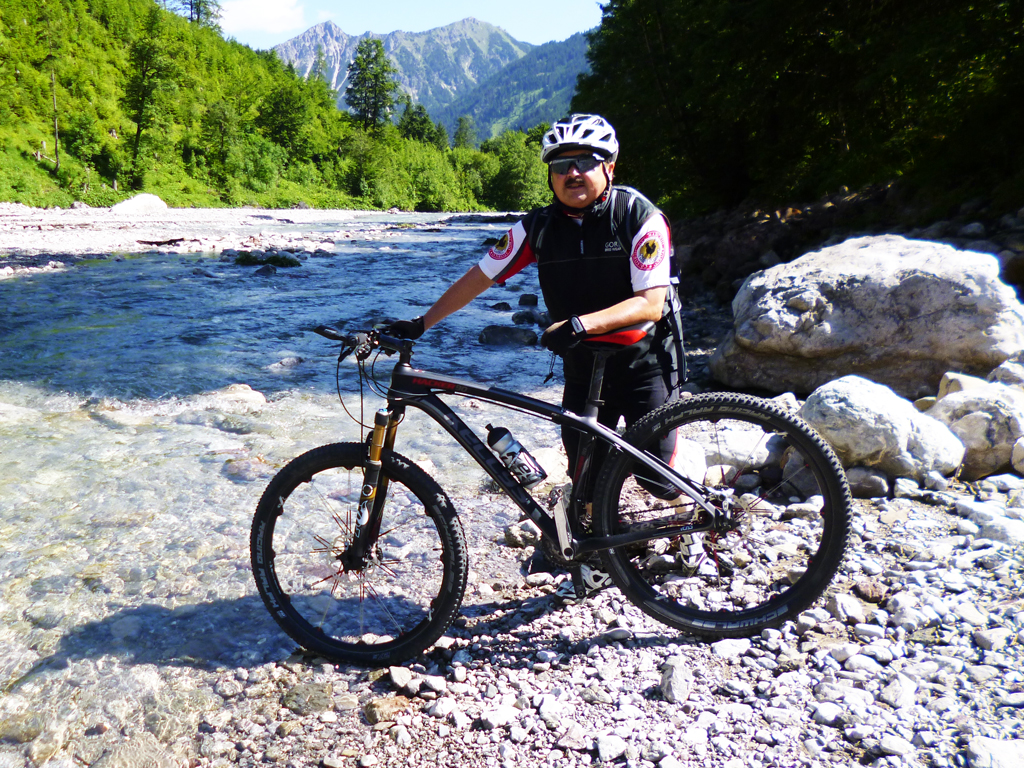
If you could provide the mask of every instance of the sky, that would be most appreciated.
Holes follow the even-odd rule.
[[[220,23],[225,35],[257,49],[268,49],[300,34],[307,29],[329,18],[350,36],[370,32],[381,35],[396,31],[420,32],[439,27],[470,17],[501,27],[515,39],[534,44],[563,40],[575,33],[591,29],[600,23],[601,13],[599,0],[520,0],[504,3],[475,0],[400,0],[396,2],[376,2],[364,0],[221,0],[222,12]]]

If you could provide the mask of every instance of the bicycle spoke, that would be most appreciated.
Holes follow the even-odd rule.
[[[743,634],[755,625],[759,615],[769,624],[798,604],[805,605],[820,591],[837,566],[847,530],[848,494],[836,460],[809,428],[768,404],[741,396],[712,395],[673,407],[679,417],[653,419],[636,446],[649,449],[674,430],[677,437],[674,469],[710,490],[708,502],[716,511],[714,518],[700,517],[709,513],[692,505],[697,519],[712,526],[710,530],[671,536],[613,550],[606,558],[606,565],[619,587],[659,620],[704,631],[717,627],[735,627],[714,632]],[[659,485],[647,476],[633,478],[637,463],[624,458],[606,470],[601,479],[602,505],[600,531],[610,534],[645,528],[671,527],[673,520],[664,511],[674,505],[656,496]],[[829,516],[839,512],[844,515],[837,551]],[[807,577],[810,566],[826,571],[825,579]]]
[[[465,554],[461,531],[444,493],[418,468],[389,459],[382,475],[387,477],[388,491],[380,500],[380,532],[360,560],[350,551],[359,496],[351,491],[362,486],[362,445],[326,447],[322,458],[315,450],[297,460],[296,478],[285,469],[274,481],[286,484],[283,492],[275,494],[277,500],[270,529],[259,507],[253,533],[254,569],[268,574],[257,581],[257,585],[280,595],[267,604],[282,627],[307,647],[315,647],[330,657],[357,659],[372,653],[375,660],[392,655],[396,662],[420,651],[448,626],[460,603],[465,577]],[[439,599],[444,610],[439,616],[434,606]],[[328,450],[338,450],[336,460]],[[454,578],[454,588],[445,584]],[[302,462],[314,464],[309,470]]]

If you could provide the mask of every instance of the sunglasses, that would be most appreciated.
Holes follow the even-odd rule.
[[[604,158],[595,155],[591,156],[585,155],[580,156],[576,156],[557,158],[553,160],[548,164],[550,169],[556,174],[560,175],[564,175],[568,174],[571,168],[575,166],[580,174],[585,174],[593,170],[604,162]]]

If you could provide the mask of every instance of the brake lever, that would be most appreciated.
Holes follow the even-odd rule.
[[[355,349],[355,347],[350,345],[343,345],[340,350],[338,359],[339,363],[344,361]]]
[[[375,345],[374,343],[375,339],[371,339],[369,335],[362,333],[354,335],[355,344],[353,348],[355,353],[356,359],[360,362],[365,361],[371,354]]]

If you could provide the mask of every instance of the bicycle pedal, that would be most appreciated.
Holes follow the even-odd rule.
[[[611,577],[605,572],[586,564],[580,564],[579,570],[583,583],[590,594],[608,587],[612,585]]]
[[[567,600],[581,601],[612,585],[609,575],[587,564],[582,564],[571,567],[571,579],[565,581],[559,586],[557,594]]]
[[[572,488],[572,482],[551,488],[546,498],[546,506],[549,511],[553,510],[564,497],[566,500],[566,505],[568,505],[568,500],[571,494]]]

